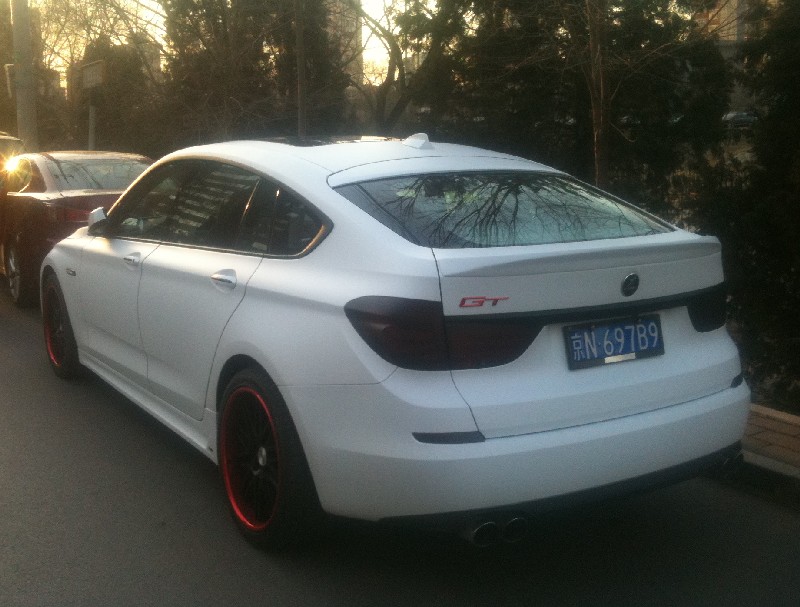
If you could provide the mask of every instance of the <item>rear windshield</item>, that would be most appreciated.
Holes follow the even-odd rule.
[[[90,189],[88,190],[125,190],[149,165],[146,161],[134,158],[117,158],[77,159],[61,160],[54,158],[47,158],[46,163],[49,171],[55,181],[58,191]]]
[[[493,173],[451,173],[396,177],[359,183],[338,188],[338,192],[392,230],[414,243],[434,248],[463,248],[515,246],[609,239],[667,232],[673,230],[669,225],[622,201],[567,176],[544,173],[525,172]]]

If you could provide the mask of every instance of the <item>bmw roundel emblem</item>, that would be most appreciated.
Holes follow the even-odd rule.
[[[622,294],[626,297],[633,295],[637,290],[639,286],[640,280],[638,274],[632,273],[626,276],[622,282],[621,289]]]

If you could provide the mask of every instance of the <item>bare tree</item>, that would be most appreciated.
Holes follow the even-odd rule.
[[[526,5],[517,3],[515,17],[546,23],[552,40],[551,45],[545,43],[533,49],[533,54],[507,65],[508,72],[553,59],[553,53],[549,46],[556,47],[563,72],[579,70],[582,75],[591,105],[592,146],[595,184],[606,187],[609,180],[609,140],[613,130],[621,131],[612,119],[615,100],[625,85],[634,79],[649,73],[655,65],[670,59],[677,62],[684,60],[687,48],[721,37],[730,37],[742,21],[739,0],[720,0],[709,10],[707,2],[688,0],[669,2],[645,2],[636,5],[612,0],[540,0]],[[620,44],[618,39],[611,41],[627,13],[641,11],[642,19],[660,25],[665,33],[662,37],[650,39],[642,38],[637,45]]]
[[[462,0],[439,0],[435,3],[422,0],[385,0],[383,15],[369,14],[361,5],[360,0],[340,0],[360,16],[370,33],[369,37],[378,40],[385,52],[386,64],[366,66],[370,69],[369,82],[352,82],[368,105],[373,124],[380,134],[390,134],[428,78],[430,73],[446,54],[455,36],[464,31],[469,2]]]
[[[87,46],[101,37],[106,37],[116,44],[125,44],[135,40],[141,47],[143,40],[160,47],[164,36],[163,13],[159,3],[147,0],[36,0],[35,7],[39,14],[42,50],[41,55],[45,68],[65,72],[81,63]]]

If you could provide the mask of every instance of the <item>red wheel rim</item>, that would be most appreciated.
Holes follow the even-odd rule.
[[[43,301],[43,309],[44,329],[46,345],[49,357],[53,365],[57,367],[61,367],[63,363],[65,351],[65,325],[63,311],[58,293],[52,285],[48,285],[45,291]]]
[[[263,397],[254,389],[246,386],[235,389],[227,399],[221,423],[220,438],[220,464],[227,494],[236,518],[250,531],[263,531],[271,522],[276,512],[281,488],[280,457],[277,433],[271,413]]]

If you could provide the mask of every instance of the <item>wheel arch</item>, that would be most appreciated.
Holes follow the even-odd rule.
[[[43,284],[46,278],[47,278],[51,275],[57,275],[56,270],[49,264],[44,264],[41,269],[40,278],[40,290],[41,288],[41,284]]]
[[[304,457],[308,466],[308,458],[306,453],[301,424],[291,406],[268,370],[253,357],[246,354],[238,354],[230,357],[223,366],[217,377],[217,384],[214,393],[215,397],[214,401],[215,405],[214,416],[216,431],[216,436],[213,440],[217,441],[216,447],[218,451],[218,446],[220,423],[224,405],[222,401],[227,387],[236,374],[247,369],[251,369],[261,374],[281,399],[282,403],[301,448]]]
[[[41,302],[42,298],[45,282],[50,276],[54,276],[58,279],[57,273],[53,267],[48,264],[46,264],[41,267],[39,275],[38,290],[38,294]]]
[[[220,371],[218,376],[215,394],[215,411],[218,418],[221,413],[221,403],[222,397],[227,387],[231,380],[236,374],[245,369],[250,368],[256,369],[264,374],[267,379],[275,386],[275,383],[267,370],[252,357],[244,354],[239,354],[233,356],[227,360]]]

